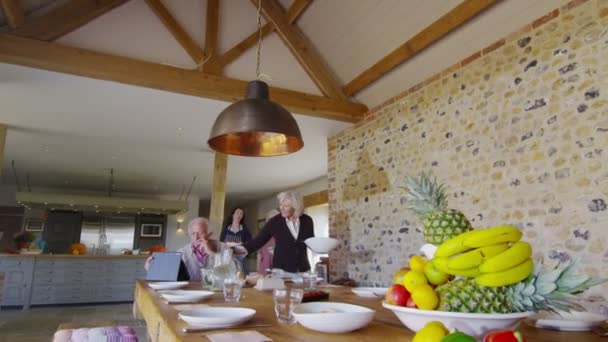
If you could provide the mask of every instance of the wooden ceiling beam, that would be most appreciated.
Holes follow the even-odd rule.
[[[231,63],[246,52],[246,51],[255,46],[258,40],[259,33],[256,31],[227,51],[218,58],[219,64],[223,67]],[[288,10],[287,15],[290,23],[293,24],[304,12],[312,0],[295,0]],[[262,38],[264,38],[274,30],[274,26],[269,23],[262,26]]]
[[[202,66],[202,71],[212,74],[221,75],[222,67],[217,61],[217,46],[219,30],[219,0],[207,0],[206,19],[205,42],[204,50],[203,50],[206,57],[204,64]]]
[[[177,21],[160,0],[146,0],[146,2],[150,8],[157,16],[166,28],[183,48],[197,65],[200,65],[205,59],[205,55],[203,51]]]
[[[273,24],[275,30],[309,76],[321,91],[325,95],[332,98],[341,99],[347,99],[338,81],[331,72],[327,64],[314,46],[302,32],[299,28],[291,24],[285,12],[280,4],[277,0],[265,0],[261,2],[261,11],[266,20]],[[258,7],[258,0],[251,0],[252,4]]]
[[[31,38],[40,40],[51,41],[59,38],[85,25],[94,19],[119,6],[127,2],[129,0],[69,0],[63,5],[39,17],[32,17],[26,18],[25,24],[9,33],[22,37]]]
[[[41,41],[17,37],[7,34],[0,34],[0,62],[7,63],[104,80],[201,97],[230,102],[242,99],[245,94],[247,82],[203,73],[197,70],[190,70],[117,56]],[[295,113],[347,122],[357,122],[367,110],[366,105],[274,87],[270,89],[271,99]]]
[[[8,25],[11,29],[17,28],[23,25],[25,21],[25,17],[23,9],[20,4],[18,0],[0,0],[0,4],[7,19]]]
[[[342,89],[346,95],[351,96],[355,94],[379,79],[393,69],[411,58],[433,43],[439,40],[455,29],[459,27],[496,2],[498,0],[466,0],[437,20],[369,68],[357,76]]]
[[[5,147],[7,132],[7,126],[4,124],[0,123],[0,177],[2,174],[3,164],[5,152]]]

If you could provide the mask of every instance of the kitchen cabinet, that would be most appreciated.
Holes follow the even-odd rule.
[[[6,259],[0,258],[0,273],[4,273],[4,281],[1,298],[2,298],[2,305],[12,305],[25,306],[31,289],[34,260],[31,258],[8,258]]]
[[[145,278],[146,272],[143,267],[146,257],[136,256],[52,256],[40,255],[42,256],[6,257],[0,256],[0,267],[12,270],[16,273],[6,273],[11,275],[5,280],[4,293],[1,305],[20,305],[26,308],[30,305],[40,305],[86,303],[124,302],[133,300],[133,290],[136,279]]]

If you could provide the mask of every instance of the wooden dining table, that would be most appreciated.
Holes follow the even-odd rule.
[[[225,330],[219,329],[211,331],[186,333],[181,330],[188,325],[177,317],[180,309],[195,307],[202,304],[218,307],[232,306],[256,309],[256,315],[245,325],[256,324],[269,324],[269,327],[249,328],[244,330],[255,330],[275,341],[300,341],[304,342],[315,341],[411,341],[415,333],[406,328],[390,310],[382,308],[382,298],[363,298],[352,293],[349,287],[335,286],[319,287],[330,294],[329,301],[349,303],[367,307],[376,311],[374,318],[369,325],[359,330],[342,334],[332,334],[322,333],[310,330],[298,324],[288,325],[279,323],[275,316],[272,292],[264,292],[251,288],[244,288],[239,303],[226,303],[223,298],[223,294],[219,292],[197,304],[169,304],[143,280],[137,280],[135,287],[134,315],[138,318],[145,320],[149,336],[152,342],[197,341],[208,341],[207,334],[242,331],[243,330]],[[535,328],[522,323],[519,328],[528,341],[553,342],[593,342],[608,341],[591,332],[562,332]],[[191,282],[185,289],[198,290],[203,289],[200,283]]]

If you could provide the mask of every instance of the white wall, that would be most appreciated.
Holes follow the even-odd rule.
[[[188,212],[182,215],[185,221],[181,224],[182,232],[177,231],[177,215],[167,215],[167,227],[165,247],[170,251],[174,251],[189,243],[190,241],[187,235],[187,226],[190,221],[191,220],[199,216],[199,198],[195,196],[190,196],[188,203]],[[175,196],[161,196],[161,198],[170,199],[175,199]],[[214,234],[215,236],[219,235],[219,231]]]

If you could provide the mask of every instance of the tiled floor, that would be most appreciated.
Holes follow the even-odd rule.
[[[43,342],[50,341],[59,324],[71,322],[85,322],[89,321],[110,320],[119,324],[133,327],[137,334],[140,341],[145,342],[145,322],[136,320],[132,316],[132,304],[108,304],[106,305],[68,306],[32,308],[28,310],[14,309],[2,309],[0,312],[0,341],[21,342]]]

